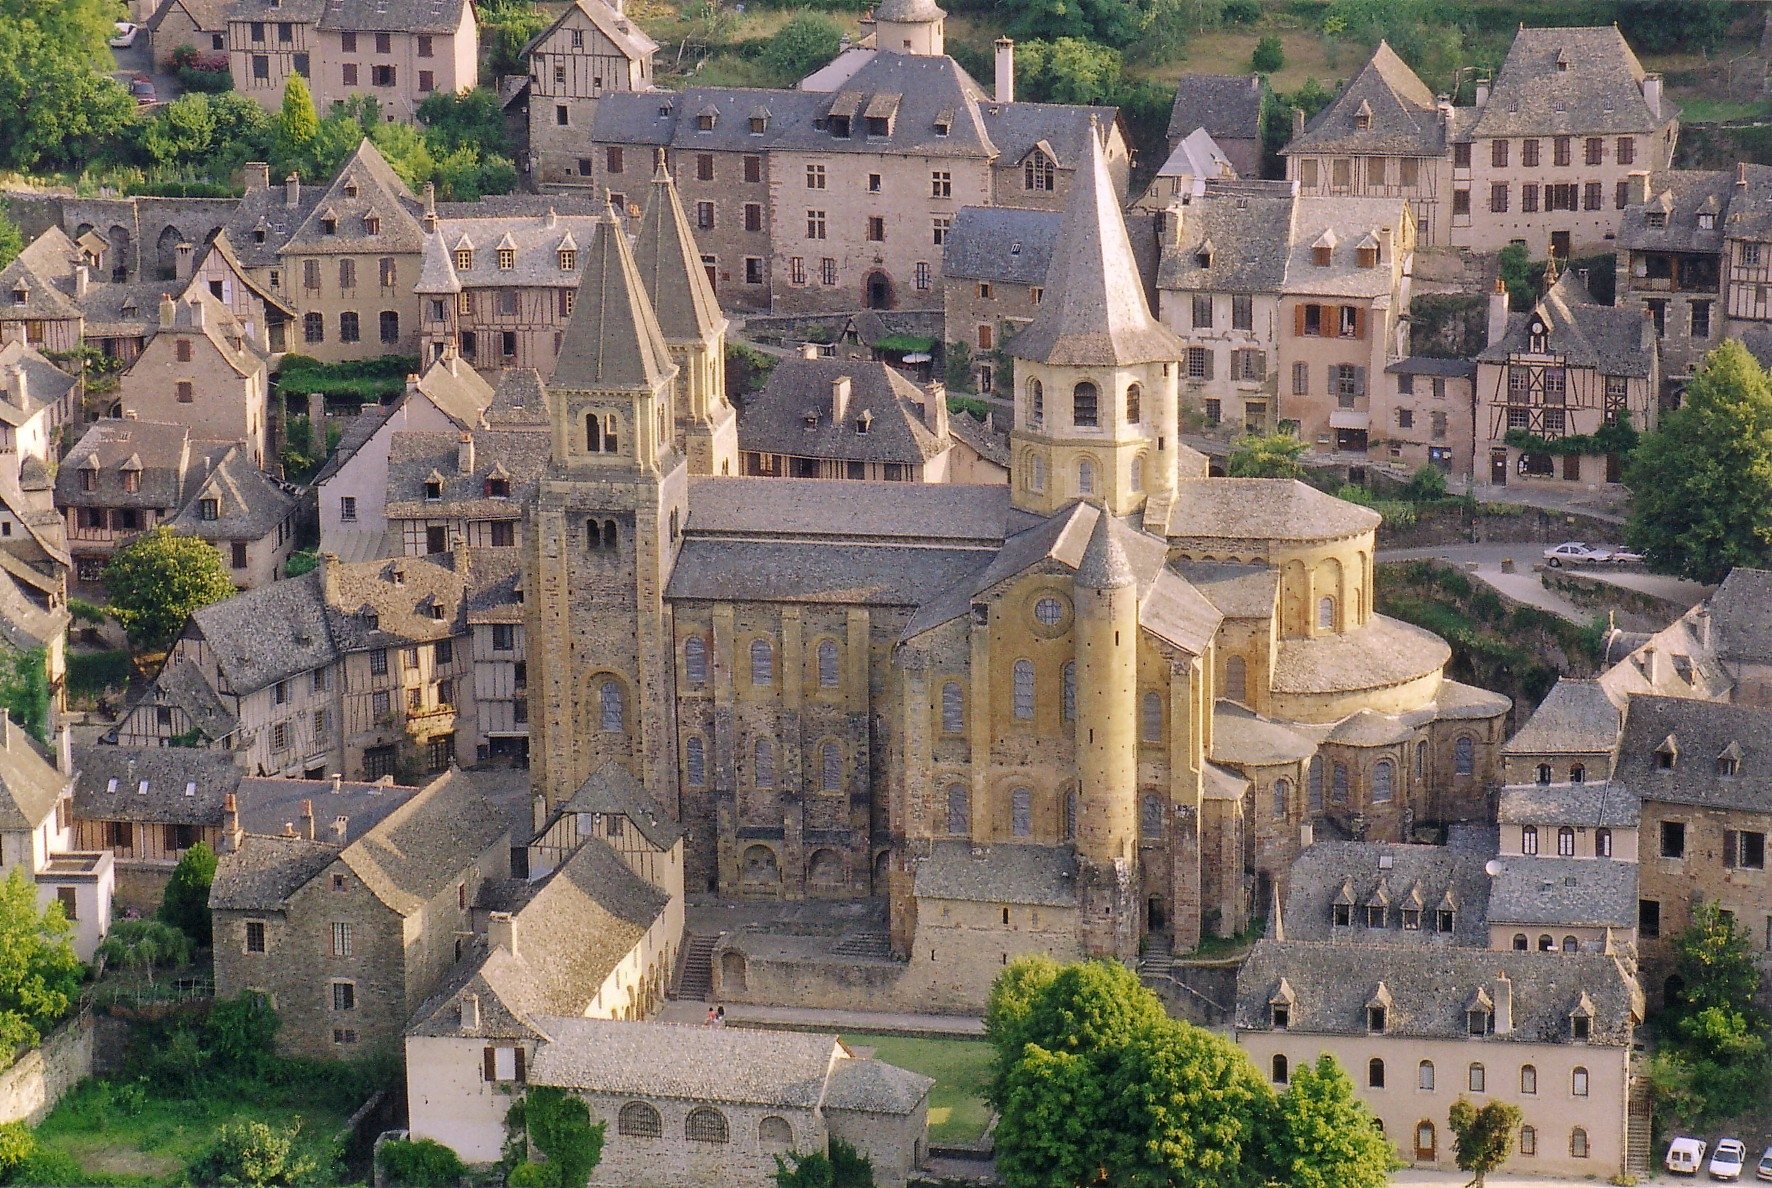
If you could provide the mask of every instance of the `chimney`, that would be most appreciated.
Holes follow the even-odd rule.
[[[464,1031],[473,1031],[478,1029],[480,1025],[480,1002],[477,994],[465,994],[460,1001],[460,1028]]]
[[[316,839],[316,826],[313,800],[304,798],[300,803],[300,809],[302,820],[302,836],[311,841]]]
[[[452,566],[453,572],[465,582],[469,579],[471,571],[471,555],[463,533],[457,531],[452,535],[451,542]]]
[[[1712,649],[1712,616],[1708,603],[1699,606],[1694,613],[1695,624],[1701,649],[1708,654]]]
[[[832,418],[834,425],[840,425],[846,420],[852,389],[852,381],[850,376],[844,375],[831,380]]]
[[[1651,308],[1645,307],[1642,312],[1643,316],[1641,338],[1641,348],[1646,351],[1653,350],[1655,345],[1656,331],[1654,313]]]
[[[1663,77],[1657,73],[1650,73],[1645,75],[1642,81],[1642,91],[1644,100],[1654,117],[1658,119],[1662,116],[1662,97]]]
[[[1631,171],[1627,176],[1627,205],[1642,205],[1648,201],[1650,176],[1649,171]]]
[[[800,354],[803,359],[811,360],[815,360],[819,358],[821,354],[821,350],[819,344],[812,342],[803,342],[800,348]]]
[[[945,443],[949,436],[949,417],[947,393],[945,383],[938,381],[931,385],[926,394],[923,406],[923,420],[926,427],[940,442]]]
[[[193,328],[200,329],[205,325],[206,309],[200,297],[191,297],[187,302],[190,323]]]
[[[242,841],[243,833],[238,812],[236,795],[231,792],[224,795],[224,816],[219,844],[223,853],[237,852]]]
[[[472,474],[475,468],[475,452],[473,435],[469,432],[464,431],[459,434],[458,441],[457,470],[461,474]]]
[[[330,775],[331,792],[334,796],[340,794],[342,790],[342,773],[335,772]]]
[[[289,838],[293,838],[298,836],[293,822],[285,822],[283,826],[282,836]]]
[[[13,398],[13,402],[21,408],[28,407],[28,376],[23,366],[15,366],[10,370],[8,388]]]
[[[332,823],[333,837],[334,842],[342,847],[347,841],[349,820],[347,816],[341,814],[335,816]]]
[[[409,373],[405,379],[405,396],[412,397],[417,395],[419,390],[419,376],[415,373]]]
[[[1642,648],[1642,670],[1646,678],[1652,685],[1659,686],[1662,682],[1664,674],[1664,660],[1659,650],[1653,644]]]
[[[162,293],[158,307],[158,316],[159,326],[163,329],[169,329],[175,325],[176,317],[176,306],[170,294]]]
[[[247,162],[243,168],[242,178],[244,191],[248,193],[269,188],[270,181],[269,164],[264,162]]]
[[[425,231],[430,232],[436,229],[438,218],[436,207],[436,188],[434,182],[426,182],[423,193],[423,220]]]
[[[1393,260],[1393,229],[1388,226],[1380,228],[1377,236],[1379,243],[1379,263],[1383,266],[1390,266]]]
[[[1739,188],[1745,188],[1747,184],[1747,161],[1738,161],[1737,166],[1736,186]]]
[[[175,279],[182,282],[188,282],[191,278],[194,259],[194,246],[187,241],[178,243],[175,247]]]
[[[75,266],[73,273],[74,293],[75,299],[82,299],[87,296],[90,280],[90,269],[85,263]]]
[[[1295,140],[1302,135],[1305,129],[1305,117],[1301,107],[1294,107],[1292,111],[1292,136]]]
[[[1301,824],[1299,832],[1300,851],[1308,849],[1314,844],[1314,827],[1311,822],[1307,821]]]
[[[1506,335],[1508,316],[1508,293],[1505,285],[1498,275],[1493,291],[1489,294],[1487,322],[1487,336],[1486,345],[1492,347],[1497,346]]]
[[[1485,107],[1490,95],[1491,87],[1491,80],[1487,78],[1478,78],[1475,83],[1475,106],[1479,109]]]
[[[995,99],[1000,105],[1015,102],[1015,82],[1014,41],[1007,37],[1000,37],[995,42]]]
[[[495,911],[488,914],[486,935],[489,949],[502,948],[511,953],[515,953],[516,926],[512,913]]]
[[[292,171],[285,180],[285,202],[287,207],[293,208],[298,206],[300,202],[300,184],[298,175]]]
[[[64,725],[57,737],[57,767],[61,774],[69,776],[73,775],[73,763],[71,749],[71,728]]]
[[[1511,979],[1502,971],[1498,971],[1496,981],[1494,997],[1494,1029],[1496,1036],[1509,1035],[1513,1032],[1513,993]]]

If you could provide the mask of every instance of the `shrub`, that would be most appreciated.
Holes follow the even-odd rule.
[[[464,1164],[452,1149],[433,1140],[425,1139],[416,1141],[398,1140],[384,1143],[377,1154],[380,1166],[387,1183],[395,1188],[453,1188],[465,1172]]]
[[[842,33],[838,25],[827,17],[803,14],[792,18],[763,49],[761,56],[764,63],[779,72],[796,79],[835,57],[840,49]]]
[[[7,1183],[14,1185],[64,1186],[97,1183],[99,1178],[86,1171],[72,1155],[65,1151],[35,1143],[33,1148],[12,1171]]]
[[[1283,47],[1279,37],[1273,34],[1263,35],[1252,52],[1251,65],[1254,71],[1265,74],[1279,71],[1284,65]]]
[[[550,1183],[536,1188],[584,1188],[591,1173],[600,1162],[605,1130],[604,1123],[591,1124],[588,1108],[582,1100],[555,1088],[543,1086],[531,1089],[525,1097],[523,1116],[531,1145],[545,1156],[554,1178]]]
[[[0,1182],[7,1182],[17,1169],[34,1155],[37,1149],[35,1137],[23,1122],[13,1122],[0,1126]]]
[[[262,995],[251,991],[244,991],[233,998],[215,1000],[205,1024],[205,1045],[220,1066],[231,1071],[254,1072],[261,1070],[272,1054],[280,1020]]]
[[[206,843],[199,841],[184,852],[169,879],[158,913],[159,920],[180,930],[196,946],[207,948],[211,942],[211,919],[208,901],[217,866],[217,856]]]
[[[317,1160],[296,1152],[295,1145],[301,1126],[299,1119],[289,1129],[280,1130],[258,1121],[226,1124],[220,1129],[212,1143],[188,1168],[188,1174],[197,1184],[232,1184],[255,1188],[300,1183],[317,1170]]]
[[[558,1167],[550,1163],[540,1163],[526,1160],[515,1165],[506,1176],[506,1188],[560,1188],[561,1179]]]
[[[1226,0],[1221,14],[1223,23],[1227,25],[1238,24],[1253,24],[1260,20],[1262,12],[1259,0]]]
[[[1445,497],[1448,489],[1445,474],[1439,468],[1431,465],[1423,465],[1413,474],[1403,490],[1403,497],[1410,502],[1417,503],[1427,502]]]

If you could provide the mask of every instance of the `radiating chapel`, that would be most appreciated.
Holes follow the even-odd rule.
[[[533,764],[550,810],[589,785],[636,782],[685,829],[688,890],[734,899],[887,899],[896,992],[928,1009],[976,1007],[1001,963],[1025,950],[1134,959],[1142,941],[1187,950],[1206,935],[1240,931],[1313,834],[1401,840],[1434,823],[1485,817],[1508,700],[1444,678],[1449,649],[1435,635],[1373,613],[1374,513],[1290,480],[1208,478],[1205,459],[1178,441],[1182,345],[1149,310],[1098,135],[1071,193],[1042,312],[1013,342],[1015,411],[1008,487],[741,478],[722,369],[725,327],[672,181],[660,170],[633,243],[610,218],[598,221],[548,397],[554,449],[525,540]]]

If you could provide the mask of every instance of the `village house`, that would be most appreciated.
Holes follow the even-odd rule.
[[[227,46],[226,35],[230,4],[225,0],[162,0],[145,23],[156,69],[171,71],[175,52],[187,46],[204,58],[226,57]]]
[[[522,56],[529,65],[529,77],[518,92],[506,100],[506,107],[525,114],[529,139],[522,169],[538,187],[552,191],[589,190],[595,199],[602,196],[594,190],[585,132],[594,126],[597,103],[610,92],[644,92],[653,89],[653,60],[658,45],[626,15],[624,0],[574,0],[555,21],[525,45]]]
[[[268,413],[269,356],[206,288],[193,287],[190,295],[178,300],[164,296],[158,304],[158,329],[118,380],[117,403],[123,416],[150,422],[184,425],[212,440],[239,440],[253,466],[263,467],[271,437]]]
[[[1489,872],[1491,884],[1486,916],[1492,950],[1574,953],[1615,953],[1634,959],[1638,911],[1640,793],[1618,781],[1556,783],[1544,782],[1503,786],[1496,799],[1500,849]]]
[[[1456,479],[1469,479],[1473,472],[1476,408],[1475,392],[1476,365],[1470,360],[1408,355],[1387,365],[1373,390],[1371,430],[1384,444],[1384,457],[1410,471],[1430,465]]]
[[[988,395],[996,390],[1000,371],[1007,381],[1006,359],[1000,354],[1005,342],[1034,319],[1044,298],[1047,273],[1063,218],[1058,212],[1005,207],[969,206],[957,211],[943,250],[944,339],[950,352],[963,347],[970,353],[974,390]]]
[[[41,905],[58,904],[72,927],[71,944],[81,961],[90,961],[110,926],[115,875],[112,856],[107,850],[76,850],[71,816],[73,775],[70,759],[70,739],[65,727],[56,741],[59,763],[52,763],[40,754],[22,726],[13,722],[9,711],[0,710],[0,837],[0,878],[10,877],[16,869],[34,884]]]
[[[1261,74],[1226,76],[1222,75],[1182,74],[1178,79],[1166,136],[1172,155],[1196,132],[1203,132],[1229,163],[1237,177],[1254,178],[1261,176],[1266,88]]]
[[[385,508],[390,537],[402,555],[415,556],[449,553],[459,541],[469,548],[476,563],[488,556],[485,551],[521,547],[524,508],[532,501],[548,465],[549,435],[534,426],[511,429],[476,428],[455,433],[399,432],[391,435]]]
[[[1177,144],[1134,205],[1139,208],[1158,212],[1175,203],[1186,204],[1203,192],[1207,179],[1236,178],[1237,171],[1223,151],[1203,129],[1197,129]]]
[[[193,490],[179,510],[165,521],[176,532],[206,540],[215,547],[232,583],[242,591],[276,582],[296,545],[300,501],[292,488],[261,471],[244,444],[236,443],[213,459],[207,473],[192,478]]]
[[[740,474],[757,476],[919,482],[947,482],[949,454],[953,450],[945,389],[923,390],[887,363],[816,358],[817,347],[809,347],[802,357],[780,360],[762,390],[750,398],[739,421]]]
[[[53,457],[59,459],[65,426],[78,421],[82,386],[77,378],[63,371],[19,336],[0,343],[0,467],[16,485],[25,459],[34,459],[41,465]]]

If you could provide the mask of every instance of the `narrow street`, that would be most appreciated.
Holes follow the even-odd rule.
[[[1535,567],[1542,564],[1543,543],[1529,541],[1518,542],[1435,546],[1377,551],[1378,563],[1414,560],[1438,560],[1463,568],[1474,564],[1472,575],[1506,596],[1584,625],[1591,621],[1596,611],[1578,606],[1567,597],[1544,586]],[[1683,579],[1648,573],[1640,569],[1596,566],[1568,570],[1609,584],[1666,599],[1682,606],[1694,605],[1710,594],[1712,588]],[[1502,562],[1510,558],[1515,564],[1515,573],[1503,572]]]

